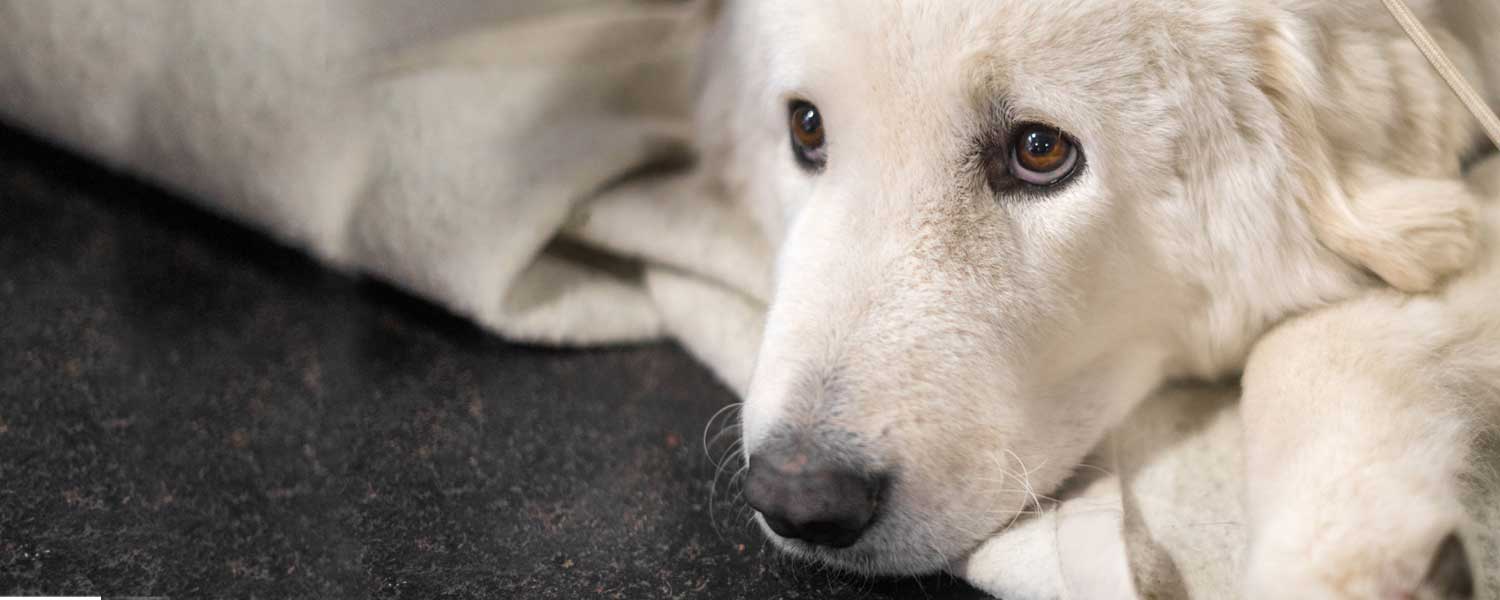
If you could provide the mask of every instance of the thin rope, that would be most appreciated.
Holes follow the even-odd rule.
[[[1403,0],[1383,0],[1385,6],[1423,54],[1460,100],[1473,115],[1489,138],[1496,146],[1500,148],[1500,119],[1484,100],[1466,80],[1457,68],[1448,58],[1419,20]]]

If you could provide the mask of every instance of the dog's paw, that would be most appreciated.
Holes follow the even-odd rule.
[[[1342,228],[1338,250],[1348,258],[1361,264],[1395,288],[1409,293],[1428,292],[1446,277],[1464,269],[1474,260],[1478,246],[1479,202],[1461,180],[1396,179],[1360,193],[1349,202],[1349,225]]]
[[[1246,597],[1272,599],[1343,600],[1469,600],[1475,597],[1475,581],[1467,551],[1459,535],[1451,530],[1436,539],[1417,544],[1372,540],[1362,547],[1322,548],[1315,544],[1298,549],[1281,548],[1258,550],[1252,558]]]

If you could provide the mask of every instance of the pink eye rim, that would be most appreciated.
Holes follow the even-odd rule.
[[[1024,123],[1017,126],[1006,153],[1007,159],[1006,169],[1010,177],[1028,186],[1040,188],[1053,187],[1071,180],[1076,174],[1083,161],[1082,152],[1074,138],[1060,129],[1040,123]]]

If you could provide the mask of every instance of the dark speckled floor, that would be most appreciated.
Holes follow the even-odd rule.
[[[297,254],[152,189],[0,127],[0,595],[37,593],[247,597],[732,598],[977,598],[981,595],[949,579],[858,581],[787,564],[769,553],[723,485],[710,512],[713,467],[700,442],[706,422],[733,397],[679,349],[670,345],[588,351],[561,351],[514,346],[388,288],[322,269]]]

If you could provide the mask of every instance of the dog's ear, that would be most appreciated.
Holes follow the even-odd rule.
[[[1343,156],[1321,120],[1327,118],[1362,118],[1357,106],[1340,115],[1318,109],[1318,103],[1359,102],[1358,98],[1324,98],[1330,87],[1321,81],[1326,71],[1339,65],[1319,65],[1285,23],[1266,22],[1260,33],[1258,87],[1275,105],[1285,129],[1285,142],[1281,149],[1294,176],[1294,192],[1320,242],[1346,260],[1371,271],[1397,289],[1409,292],[1427,292],[1445,277],[1470,265],[1478,244],[1478,201],[1461,180],[1401,175],[1402,169]],[[1387,124],[1371,119],[1370,135],[1382,135]]]

